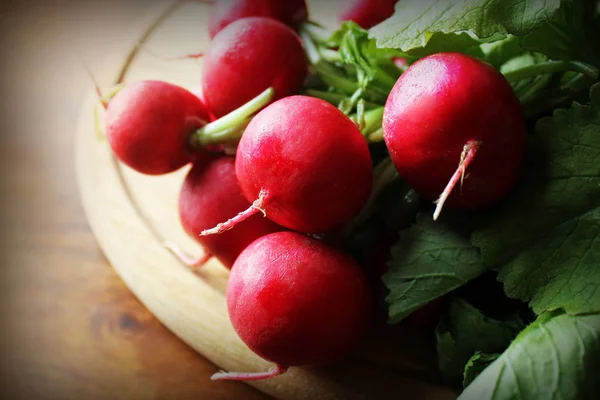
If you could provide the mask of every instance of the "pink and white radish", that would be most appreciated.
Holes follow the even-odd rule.
[[[364,29],[368,29],[382,22],[393,15],[394,11],[394,7],[398,0],[338,0],[339,9],[338,12],[338,19],[340,22],[347,21],[353,21]]]
[[[226,296],[229,315],[234,328],[239,336],[250,349],[261,357],[277,365],[268,372],[248,373],[231,372],[214,374],[212,379],[247,380],[265,379],[285,372],[288,367],[295,366],[321,364],[336,361],[351,352],[362,340],[369,324],[372,300],[366,280],[357,263],[348,255],[307,236],[293,232],[278,232],[263,237],[255,241],[242,252],[234,264],[229,277]]]
[[[230,24],[216,35],[204,57],[204,67],[202,79],[204,98],[210,111],[218,118],[230,113],[271,87],[274,89],[274,100],[297,93],[304,82],[307,72],[307,61],[300,38],[293,30],[282,23],[270,18],[252,17],[238,20]]]
[[[253,204],[248,210],[210,230],[204,231],[203,235],[221,233],[252,215],[261,212],[278,224],[293,230],[309,233],[320,233],[332,230],[351,220],[364,206],[369,196],[373,180],[372,162],[367,143],[354,122],[334,106],[323,100],[306,96],[290,96],[269,105],[254,117],[242,135],[237,151],[236,171],[244,196]]]
[[[188,143],[189,135],[207,123],[209,118],[205,105],[199,98],[184,88],[166,82],[147,80],[133,83],[120,90],[109,102],[106,111],[106,135],[113,152],[119,160],[140,173],[152,175],[165,174],[176,170],[191,162],[193,153]]]
[[[514,185],[522,168],[525,146],[525,121],[522,107],[512,88],[503,75],[488,64],[466,55],[455,53],[439,53],[424,58],[411,65],[400,77],[391,92],[385,105],[383,121],[384,139],[399,175],[423,198],[437,201],[434,219],[438,217],[444,204],[458,209],[473,209],[487,206],[504,198]]]
[[[220,235],[200,237],[200,233],[205,229],[211,228],[220,222],[236,215],[247,208],[250,204],[242,194],[235,172],[235,162],[233,157],[220,156],[213,158],[210,162],[194,165],[187,175],[181,189],[179,200],[179,210],[180,220],[186,232],[203,246],[206,256],[213,255],[227,268],[231,268],[238,255],[251,243],[260,237],[284,229],[268,219],[264,218],[260,215],[256,215],[239,224],[234,228]],[[196,265],[208,257],[203,257]]]
[[[304,0],[221,0],[215,2],[212,7],[209,25],[210,38],[214,38],[218,32],[233,22],[242,18],[251,17],[268,17],[279,21],[291,27],[307,19],[307,8]]]

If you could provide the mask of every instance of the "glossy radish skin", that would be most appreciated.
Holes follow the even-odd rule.
[[[257,96],[270,87],[274,87],[275,95],[274,100],[297,93],[304,82],[307,72],[307,60],[299,36],[290,28],[278,21],[269,18],[254,17],[236,20],[216,35],[205,55],[202,81],[204,97],[211,112],[218,118],[236,109]]]
[[[263,358],[285,367],[326,363],[335,361],[352,351],[363,338],[370,319],[371,298],[366,280],[358,265],[349,255],[329,247],[313,238],[294,232],[279,232],[260,238],[242,252],[232,268],[227,287],[227,303],[230,319],[237,333],[250,349]]]
[[[205,106],[199,98],[185,89],[167,82],[155,81],[140,81],[127,86],[116,94],[109,102],[106,113],[106,133],[108,141],[115,155],[124,163],[138,172],[151,175],[164,174],[175,171],[191,161],[192,155],[187,143],[189,134],[204,125],[209,119]]]
[[[310,233],[319,233],[332,230],[351,220],[363,207],[370,193],[373,179],[371,158],[366,140],[352,121],[334,106],[320,99],[304,96],[290,96],[271,104],[256,115],[246,129],[238,146],[236,162],[236,172],[244,194],[249,201],[262,200],[261,208],[269,219],[292,230]]]
[[[338,19],[340,22],[347,21],[353,21],[364,29],[368,29],[382,22],[392,16],[394,12],[394,7],[398,0],[338,0],[339,7],[338,14]]]
[[[394,164],[400,176],[422,197],[429,200],[436,200],[447,188],[452,189],[445,205],[462,209],[473,209],[489,205],[505,197],[515,183],[522,167],[525,147],[525,122],[522,108],[510,85],[500,73],[487,64],[468,56],[456,53],[439,53],[424,58],[410,66],[400,77],[391,92],[385,105],[383,122],[384,138]],[[454,182],[453,188],[448,184],[452,177]]]
[[[212,7],[209,25],[209,31],[211,39],[220,31],[231,23],[237,20],[248,17],[268,17],[279,21],[293,28],[298,23],[307,19],[307,8],[304,0],[218,0]]]
[[[186,232],[203,246],[206,252],[216,256],[226,268],[231,268],[238,255],[251,243],[257,238],[284,229],[261,215],[255,215],[223,234],[203,237],[198,236],[201,231],[211,227],[224,220],[232,217],[249,207],[249,203],[242,194],[235,172],[235,160],[231,157],[221,156],[213,158],[210,162],[196,164],[190,169],[181,189],[179,200],[179,210],[180,220]]]

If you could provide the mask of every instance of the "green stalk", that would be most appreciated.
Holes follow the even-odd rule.
[[[359,129],[362,132],[366,124],[365,109],[365,101],[362,99],[360,99],[357,104],[356,106],[357,110],[357,118],[356,118],[358,123]]]
[[[396,83],[397,79],[391,76],[381,68],[375,65],[375,75],[374,82],[389,92],[393,88]]]
[[[301,25],[301,32],[305,32],[310,36],[312,40],[318,43],[327,43],[331,37],[332,34],[327,29],[311,21],[309,21]]]
[[[384,140],[383,131],[382,127],[381,129],[380,127],[379,129],[367,135],[367,141],[370,143],[375,143],[380,142]]]
[[[318,49],[310,35],[305,30],[301,30],[300,36],[310,63],[318,75],[325,84],[345,93],[349,96],[354,95],[360,87],[356,80],[349,79],[346,74],[325,59],[321,56]],[[391,81],[382,75],[380,79],[387,83],[365,89],[365,95],[368,99],[379,102],[385,102],[387,96],[393,85],[387,88]]]
[[[322,49],[319,49],[320,54],[323,59],[329,62],[339,62],[341,61],[341,57],[338,51],[337,51],[330,49],[324,48],[320,48]]]
[[[301,39],[302,43],[307,55],[310,64],[314,66],[318,64],[321,59],[318,49],[311,37],[306,31],[302,30],[299,35]]]
[[[516,81],[537,76],[539,75],[560,72],[572,71],[581,73],[597,81],[600,72],[597,68],[585,63],[577,61],[550,61],[544,63],[536,64],[524,67],[504,74],[505,78],[509,81]]]
[[[222,117],[206,125],[192,134],[190,140],[193,146],[221,143],[221,142],[237,138],[239,137],[249,122],[252,116],[272,101],[274,94],[274,89],[270,87],[256,97],[237,109]]]
[[[101,95],[100,101],[104,104],[108,104],[116,94],[120,91],[125,87],[125,83],[120,83],[122,84],[115,85],[106,93],[102,96]]]
[[[328,102],[336,106],[338,106],[341,101],[347,98],[347,96],[342,94],[333,92],[325,91],[314,89],[307,89],[304,93],[309,96],[319,98]],[[372,102],[365,101],[365,109],[369,110],[380,107],[380,105]]]
[[[350,112],[354,107],[362,96],[364,92],[364,88],[358,88],[354,94],[349,98],[346,98],[342,100],[338,106],[339,109],[345,114],[349,114]]]
[[[315,69],[323,81],[328,85],[348,94],[350,96],[356,92],[359,88],[358,82],[347,79],[344,74],[329,64],[322,62],[317,63],[319,64],[314,65]]]
[[[552,77],[552,74],[545,74],[528,86],[517,95],[521,103],[524,104],[531,100],[538,90],[539,90],[546,86]]]
[[[362,130],[363,134],[365,134],[368,139],[371,135],[382,127],[382,122],[384,110],[384,107],[379,107],[372,110],[365,112],[364,121],[365,119],[365,124]]]
[[[207,146],[221,144],[232,141],[239,140],[248,125],[252,119],[252,115],[240,121],[235,125],[222,130],[216,131],[209,135],[199,136],[196,135],[192,136],[192,143],[195,147],[200,146],[204,147]]]
[[[358,84],[345,78],[343,74],[322,58],[311,36],[305,31],[305,30],[301,30],[300,36],[310,63],[321,78],[327,85],[334,87],[350,95],[354,93],[358,88]]]

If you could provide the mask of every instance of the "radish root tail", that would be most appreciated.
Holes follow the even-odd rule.
[[[436,208],[433,215],[433,220],[437,220],[442,210],[444,204],[447,199],[458,182],[460,181],[461,190],[463,184],[466,170],[475,157],[482,143],[478,141],[468,141],[464,146],[461,155],[458,167],[451,178],[444,190],[436,202]]]
[[[175,244],[172,242],[168,241],[163,243],[163,246],[167,249],[183,264],[187,267],[194,271],[203,266],[212,256],[212,254],[206,251],[197,258],[193,258],[184,252]]]
[[[215,234],[220,234],[235,227],[237,224],[242,222],[261,211],[266,218],[265,202],[267,196],[265,191],[260,191],[259,198],[254,201],[250,207],[229,220],[219,224],[213,228],[205,230],[200,233],[200,236],[207,236]]]
[[[277,365],[265,372],[248,373],[240,372],[222,372],[216,373],[211,376],[211,380],[228,380],[247,381],[260,380],[274,377],[282,374],[287,371],[287,367]]]

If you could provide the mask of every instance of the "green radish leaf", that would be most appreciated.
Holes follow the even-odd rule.
[[[600,398],[600,320],[600,314],[571,316],[560,311],[545,313],[520,333],[501,356],[483,370],[458,398],[458,400],[505,400],[520,399],[537,400],[558,399],[583,400]]]
[[[537,64],[547,61],[546,57],[536,54],[526,52],[518,55],[507,60],[499,67],[499,71],[504,74]]]
[[[523,50],[519,44],[518,37],[509,34],[506,38],[489,43],[484,43],[480,46],[483,54],[481,58],[498,69],[504,64],[510,60],[523,54]]]
[[[505,291],[508,296],[530,302],[530,305],[537,314],[550,310],[561,308],[572,314],[600,312],[600,207],[571,219],[548,231],[533,244],[519,253],[516,257],[501,268],[498,279],[504,283]]]
[[[401,71],[391,59],[395,56],[404,56],[405,54],[396,50],[378,48],[373,40],[368,37],[368,32],[352,21],[348,21],[341,24],[340,28],[331,34],[329,38],[317,46],[310,40],[311,34],[308,30],[303,33],[306,49],[312,48],[311,53],[316,60],[313,65],[317,74],[326,86],[326,91],[318,96],[331,102],[336,101],[340,109],[348,114],[355,108],[360,100],[364,99],[383,106]],[[336,94],[342,94],[341,99],[336,99]]]
[[[554,60],[570,60],[586,62],[600,68],[600,48],[598,38],[600,38],[600,23],[594,14],[597,0],[575,0],[563,3],[552,19],[540,25],[525,35],[519,38],[519,43],[524,49],[541,53]]]
[[[541,24],[553,18],[561,4],[561,0],[533,1],[511,0],[425,0],[421,1],[398,1],[394,15],[385,21],[369,30],[370,36],[376,39],[379,47],[395,48],[407,52],[419,48],[424,48],[435,34],[445,34],[465,31],[469,31],[478,38],[483,39],[496,40],[504,37],[508,34],[520,36],[528,33]]]
[[[499,279],[504,282],[506,295],[530,302],[537,314],[550,310],[562,308],[571,314],[600,312],[600,227],[598,206],[600,202],[600,83],[591,89],[591,105],[574,104],[570,110],[555,110],[553,117],[543,118],[537,124],[535,155],[527,168],[521,183],[505,204],[486,221],[482,221],[482,228],[474,231],[470,241],[480,249],[485,264],[496,267],[500,271]]]
[[[445,384],[457,387],[461,385],[463,378],[463,372],[470,358],[478,351],[489,353],[493,352],[498,353],[503,352],[514,338],[525,326],[519,317],[511,317],[505,321],[501,321],[490,318],[467,302],[461,299],[454,299],[450,305],[446,314],[441,320],[436,329],[438,359],[439,367],[444,379]]]
[[[379,88],[387,92],[391,90],[397,79],[400,74],[399,69],[394,75],[390,76],[385,71],[378,67],[376,60],[379,58],[389,58],[388,51],[377,48],[372,40],[368,36],[368,32],[352,21],[348,21],[343,23],[340,29],[333,34],[332,39],[339,47],[339,54],[343,63],[355,67],[359,86],[364,89],[372,82]]]
[[[413,49],[407,52],[411,56],[422,57],[440,52],[459,52],[471,55],[482,59],[484,55],[481,46],[482,42],[475,37],[472,33],[465,31],[462,32],[440,33],[439,32],[433,33],[427,42],[426,46]]]
[[[430,213],[417,215],[416,222],[408,229],[400,232],[400,241],[391,249],[391,260],[388,264],[389,270],[382,278],[389,291],[386,301],[389,305],[389,323],[397,323],[410,314],[435,299],[459,287],[489,269],[483,263],[479,250],[468,241],[469,232],[461,232],[458,228],[461,224],[451,223],[440,220],[434,223]],[[443,217],[448,219],[449,212]]]
[[[488,366],[501,355],[497,353],[488,353],[476,352],[469,360],[465,366],[463,374],[463,388],[465,388]]]

